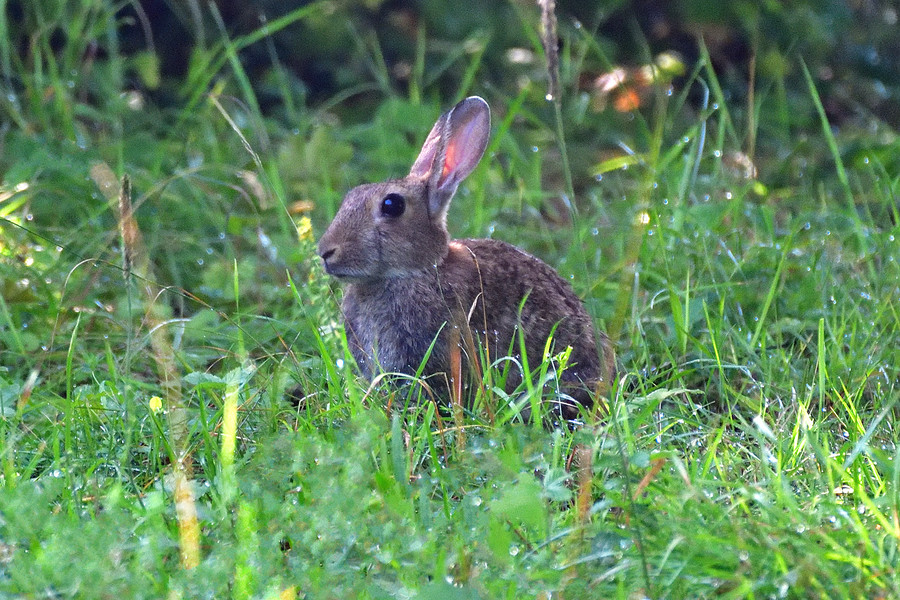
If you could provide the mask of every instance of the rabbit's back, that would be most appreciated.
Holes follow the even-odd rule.
[[[524,334],[528,362],[532,368],[540,363],[548,339],[552,334],[554,342],[553,351],[560,352],[571,345],[570,367],[563,375],[564,381],[575,382],[610,381],[613,375],[613,358],[608,339],[596,330],[583,304],[571,287],[553,268],[537,258],[508,243],[486,239],[466,239],[452,243],[468,252],[475,263],[476,276],[468,279],[468,306],[475,305],[468,323],[472,331],[488,341],[494,358],[511,354],[519,359],[519,327]]]

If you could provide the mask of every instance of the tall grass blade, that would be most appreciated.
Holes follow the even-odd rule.
[[[750,348],[756,348],[758,342],[767,323],[768,313],[776,296],[777,289],[781,281],[781,275],[785,266],[786,260],[793,246],[793,235],[790,235],[783,243],[784,247],[775,272],[770,283],[769,289],[766,296],[755,327],[750,343]]]
[[[800,62],[804,77],[806,81],[810,95],[819,117],[824,137],[828,146],[829,151],[834,161],[838,179],[843,189],[845,197],[848,207],[852,208],[854,205],[854,200],[848,177],[832,130],[819,94],[805,61],[800,57]]]
[[[567,200],[566,205],[572,212],[573,217],[577,216],[578,211],[563,125],[561,89],[560,84],[560,65],[559,61],[556,8],[556,0],[537,0],[541,10],[541,29],[540,36],[545,58],[548,75],[548,92],[545,98],[553,104],[555,129],[562,165],[566,188]]]

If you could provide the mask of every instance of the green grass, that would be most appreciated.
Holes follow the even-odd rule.
[[[3,70],[0,212],[0,593],[10,597],[233,598],[900,598],[900,430],[900,255],[898,138],[887,128],[834,131],[806,63],[759,80],[752,107],[730,99],[704,51],[671,97],[662,85],[632,117],[590,110],[573,86],[589,63],[613,64],[590,30],[570,31],[561,58],[562,103],[548,104],[540,78],[522,87],[491,74],[484,32],[451,48],[433,48],[424,32],[416,37],[409,88],[400,93],[375,36],[357,31],[352,54],[368,74],[327,101],[313,106],[272,49],[274,81],[254,82],[237,56],[285,27],[321,18],[321,3],[288,14],[254,33],[233,37],[216,24],[185,78],[152,95],[158,56],[122,52],[110,4],[84,1],[53,12],[28,3],[22,28],[0,21],[0,66]],[[355,373],[338,317],[339,291],[322,271],[313,248],[350,185],[403,173],[441,108],[474,91],[485,94],[496,114],[489,156],[463,186],[450,211],[451,232],[458,237],[491,235],[535,252],[569,277],[597,320],[616,340],[622,371],[608,406],[574,431],[516,424],[510,404],[529,401],[491,388],[462,418],[425,397],[411,402],[407,387],[371,386]],[[140,243],[125,246],[120,238],[119,177],[129,176]],[[741,177],[727,162],[753,137],[760,181]],[[521,9],[522,38],[541,56],[538,25]],[[526,392],[540,395],[548,365],[529,358],[538,379]],[[462,74],[452,96],[441,97],[438,77]],[[258,93],[279,95],[281,112],[264,112]],[[63,22],[73,32],[60,51],[50,36]],[[142,109],[129,106],[130,81],[140,81]],[[688,97],[705,86],[710,95],[704,107]],[[590,471],[578,472],[578,455],[590,455]],[[175,500],[179,472],[189,478],[180,498]],[[558,158],[564,138],[572,172]],[[588,512],[579,511],[579,491],[588,493]],[[575,193],[576,212],[557,199]]]

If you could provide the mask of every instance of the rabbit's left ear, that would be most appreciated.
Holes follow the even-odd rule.
[[[490,111],[486,102],[480,97],[474,96],[462,101],[441,117],[432,129],[411,169],[410,176],[428,179],[428,204],[429,212],[432,216],[444,213],[458,185],[477,165],[485,150],[490,135]]]

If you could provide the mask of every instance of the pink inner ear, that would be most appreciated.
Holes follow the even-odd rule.
[[[440,179],[443,181],[452,173],[460,169],[460,167],[466,168],[471,161],[472,147],[475,132],[478,126],[476,118],[466,123],[460,130],[453,133],[447,143],[443,167]]]
[[[457,148],[455,143],[451,142],[446,149],[445,159],[442,172],[440,179],[443,180],[447,177],[450,172],[454,170],[459,161],[457,155]]]

